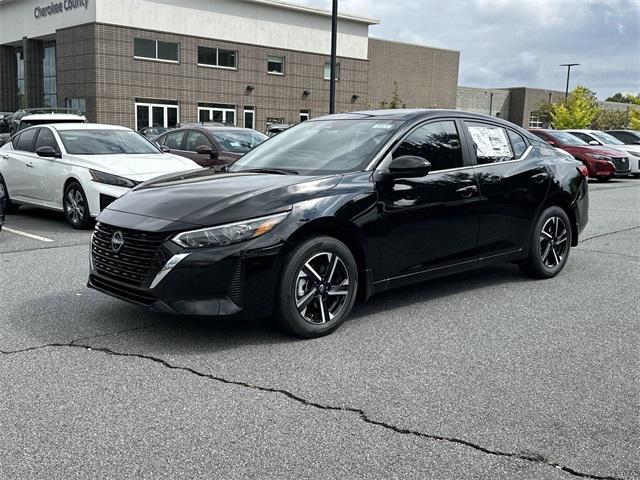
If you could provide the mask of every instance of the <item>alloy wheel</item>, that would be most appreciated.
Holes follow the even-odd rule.
[[[67,193],[66,201],[66,205],[67,215],[71,220],[73,224],[77,225],[82,222],[85,215],[85,211],[86,207],[83,196],[80,190],[76,188],[70,188]]]
[[[349,292],[349,274],[344,261],[337,254],[329,252],[322,252],[314,255],[304,263],[296,278],[294,296],[297,310],[306,321],[315,325],[328,323],[336,317],[347,304]]]
[[[547,268],[554,269],[561,265],[565,257],[568,250],[568,229],[563,219],[558,216],[552,216],[546,220],[541,230],[539,242],[539,250],[542,262]]]

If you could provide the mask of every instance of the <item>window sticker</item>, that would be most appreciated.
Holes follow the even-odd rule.
[[[478,158],[496,158],[513,157],[510,144],[504,129],[499,127],[483,126],[469,126],[468,128],[473,140],[477,147],[476,153]]]

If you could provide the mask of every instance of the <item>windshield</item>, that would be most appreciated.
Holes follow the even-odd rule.
[[[606,144],[620,145],[624,145],[624,143],[613,136],[609,134],[602,132],[592,132],[591,134],[603,143]]]
[[[63,130],[58,132],[64,145],[66,150],[69,154],[86,155],[133,154],[161,154],[162,152],[146,139],[137,133],[129,130]]]
[[[589,144],[588,143],[577,137],[571,134],[563,132],[547,132],[551,137],[559,143],[563,145],[567,145],[586,146]]]
[[[230,152],[244,154],[267,139],[268,137],[259,132],[250,130],[244,131],[242,130],[218,131],[213,130],[211,134],[221,146],[222,150]]]
[[[350,172],[363,170],[379,150],[400,126],[403,122],[399,121],[368,119],[342,120],[309,121],[290,128],[249,152],[234,164],[229,170],[235,172],[256,169],[271,169],[292,170],[303,175],[318,175]]]

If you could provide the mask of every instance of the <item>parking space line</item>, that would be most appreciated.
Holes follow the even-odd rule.
[[[54,241],[54,240],[44,237],[29,233],[18,230],[13,229],[5,226],[2,230],[18,235],[33,239],[48,243],[50,243]]]

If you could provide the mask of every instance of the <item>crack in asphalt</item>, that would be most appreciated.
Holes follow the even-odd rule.
[[[582,239],[580,239],[580,243],[581,243],[594,239],[616,234],[634,230],[639,229],[640,229],[640,226],[636,226],[632,227],[615,231],[603,233]]]
[[[50,348],[76,348],[103,353],[112,356],[141,359],[153,362],[165,368],[184,372],[198,377],[204,378],[228,385],[238,386],[263,392],[280,394],[300,404],[321,410],[343,412],[355,414],[364,422],[368,424],[381,427],[402,435],[407,435],[454,444],[465,446],[488,455],[525,461],[551,467],[580,478],[596,480],[625,480],[620,477],[597,475],[582,472],[549,460],[540,455],[506,452],[490,449],[466,440],[457,438],[425,433],[420,431],[401,427],[382,421],[373,419],[362,409],[353,407],[329,405],[308,400],[284,389],[254,385],[250,383],[226,378],[198,371],[190,367],[175,365],[164,359],[150,355],[135,353],[120,352],[104,347],[96,347],[78,342],[87,338],[80,338],[67,343],[53,343],[11,351],[4,351],[0,350],[0,354],[9,355]],[[157,326],[155,324],[103,335],[97,335],[89,338],[97,338]]]

